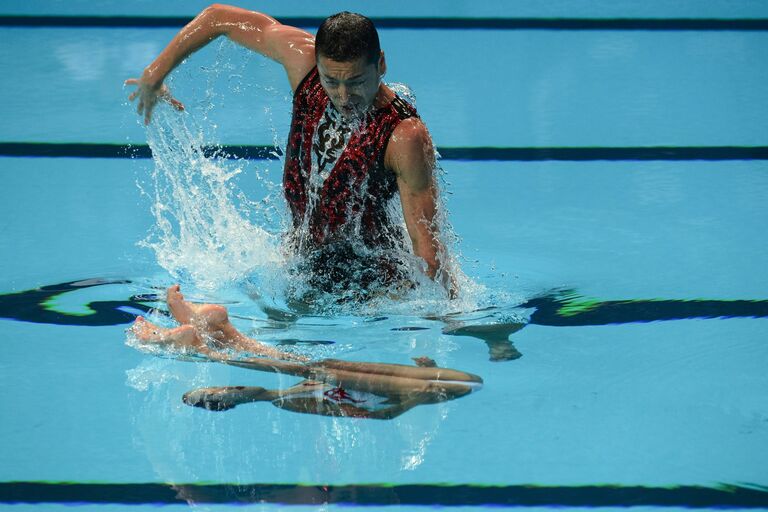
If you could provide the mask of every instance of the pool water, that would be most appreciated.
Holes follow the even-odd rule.
[[[241,155],[283,143],[290,113],[290,91],[279,67],[228,43],[215,43],[190,58],[173,76],[174,93],[189,107],[183,116],[164,111],[149,132],[139,125],[122,83],[152,60],[178,28],[150,26],[149,16],[192,16],[204,3],[27,3],[3,4],[0,89],[6,113],[0,127],[0,264],[0,327],[5,343],[0,376],[6,399],[0,430],[0,507],[15,510],[139,510],[165,506],[223,510],[245,505],[259,510],[411,507],[648,508],[768,508],[768,389],[766,329],[768,314],[767,145],[768,24],[748,25],[768,18],[768,7],[756,2],[570,4],[466,3],[288,5],[266,2],[263,10],[278,17],[320,17],[345,8],[403,22],[379,30],[389,66],[387,80],[408,84],[441,154],[443,194],[466,282],[458,302],[426,294],[354,307],[297,312],[289,307],[270,279],[282,272],[273,249],[285,220],[280,159],[177,160],[175,170],[213,168],[198,184],[223,194],[205,208],[233,205],[232,222],[212,238],[243,227],[247,236],[180,262],[151,209],[160,200],[172,205],[180,197],[162,186],[167,175],[145,148],[164,129]],[[178,281],[191,299],[226,304],[238,329],[269,344],[312,357],[409,364],[416,355],[483,377],[483,390],[455,400],[416,407],[390,421],[304,416],[258,402],[218,413],[186,406],[180,397],[192,388],[227,385],[287,388],[299,379],[140,349],[124,332],[139,313],[170,326],[162,299],[164,288]],[[682,23],[651,31],[647,18],[732,20],[733,28],[691,28]],[[491,20],[526,18],[529,28],[504,28]],[[564,19],[598,19],[591,29],[571,29]],[[646,29],[621,29],[620,19],[640,20]],[[453,28],[431,21],[435,13],[458,20]],[[44,16],[76,15],[56,28]],[[119,16],[139,16],[130,26],[114,26]]]

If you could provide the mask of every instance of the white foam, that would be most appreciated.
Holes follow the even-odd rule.
[[[159,264],[176,279],[190,281],[200,289],[211,290],[237,282],[260,268],[282,264],[278,237],[263,227],[251,222],[249,217],[257,207],[252,203],[243,206],[242,195],[232,182],[243,170],[243,162],[227,160],[220,157],[208,157],[203,154],[202,130],[195,127],[188,115],[170,114],[167,110],[159,109],[147,131],[149,145],[153,153],[154,167],[151,177],[153,185],[151,210],[155,219],[155,224],[149,235],[139,244],[154,250]]]

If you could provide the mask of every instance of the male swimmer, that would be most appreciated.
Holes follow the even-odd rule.
[[[328,291],[367,287],[408,285],[408,274],[396,253],[409,250],[422,261],[425,274],[441,283],[451,297],[457,295],[456,283],[448,271],[446,249],[440,241],[437,217],[438,195],[435,177],[435,155],[430,135],[414,108],[382,82],[387,66],[373,22],[362,15],[344,12],[329,17],[320,25],[316,36],[298,28],[284,25],[268,15],[231,6],[216,4],[209,6],[179,32],[139,78],[128,79],[125,84],[138,86],[128,99],[138,101],[138,111],[149,124],[156,103],[162,99],[181,111],[183,104],[171,96],[163,81],[185,58],[222,35],[283,65],[293,93],[293,111],[285,154],[283,188],[292,218],[293,231],[287,236],[292,247],[305,258],[313,287]],[[400,203],[406,230],[389,212],[390,202]]]

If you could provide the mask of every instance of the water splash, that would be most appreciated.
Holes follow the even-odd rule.
[[[156,222],[149,235],[139,245],[153,249],[159,264],[176,279],[191,282],[197,287],[208,290],[217,289],[236,282],[266,266],[280,265],[282,260],[274,227],[256,224],[252,220],[269,207],[269,201],[258,203],[249,202],[234,184],[234,178],[243,172],[245,162],[228,160],[221,155],[206,155],[203,143],[203,130],[196,126],[189,115],[179,115],[159,108],[147,132],[148,142],[153,154],[154,168],[150,177],[153,186],[151,211]]]
[[[204,107],[180,114],[162,106],[157,109],[146,134],[155,161],[148,185],[141,190],[149,197],[155,222],[149,234],[139,244],[154,251],[158,263],[176,280],[206,291],[220,290],[234,286],[245,290],[251,297],[289,310],[297,305],[316,314],[352,314],[375,315],[381,313],[433,316],[476,309],[486,290],[462,273],[457,248],[459,240],[448,221],[448,209],[440,198],[433,228],[439,234],[445,251],[439,256],[442,264],[435,282],[425,275],[425,262],[413,255],[401,208],[396,196],[387,206],[387,215],[398,242],[379,248],[363,245],[361,218],[349,215],[350,242],[344,250],[353,252],[351,260],[362,262],[350,272],[356,278],[329,288],[318,289],[316,275],[306,272],[308,258],[329,259],[330,250],[323,253],[297,250],[310,236],[308,223],[304,223],[286,237],[288,224],[281,198],[276,199],[282,188],[267,176],[268,168],[256,170],[255,177],[264,191],[264,197],[256,201],[249,200],[238,187],[238,179],[251,162],[229,160],[204,149],[216,127],[210,120],[222,97],[213,85],[220,73],[229,73],[229,94],[242,94],[243,75],[231,66],[209,66],[203,71],[207,76]],[[412,285],[393,288],[366,263],[384,258],[396,263],[398,273]],[[389,83],[390,87],[405,100],[415,105],[415,95],[405,84]],[[454,279],[460,290],[459,300],[450,300],[443,284]],[[434,175],[440,189],[447,188],[444,171],[437,164]],[[344,257],[338,257],[339,265],[349,274],[349,266]],[[316,198],[310,198],[309,209],[316,207]],[[325,282],[334,282],[333,275],[325,275]],[[364,183],[359,192],[364,196],[367,192]],[[250,171],[245,179],[253,180]],[[367,281],[362,287],[355,283]]]

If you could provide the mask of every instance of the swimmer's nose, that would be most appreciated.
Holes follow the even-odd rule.
[[[338,94],[340,103],[344,106],[348,106],[350,98],[349,92],[347,88],[345,86],[341,85],[340,85],[338,89]]]

